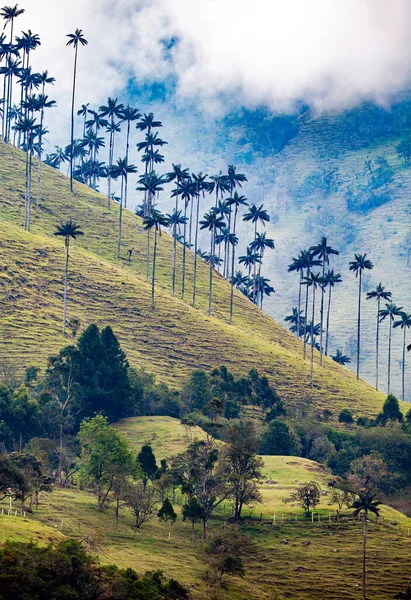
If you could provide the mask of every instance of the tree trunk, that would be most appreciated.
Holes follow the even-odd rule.
[[[254,262],[253,269],[253,275],[254,279],[253,284],[253,302],[255,305],[256,301],[256,262]],[[256,221],[255,224],[254,241],[256,240],[257,230],[257,225],[258,221]]]
[[[26,232],[28,229],[28,189],[29,167],[29,161],[28,150],[26,146],[26,169],[25,176],[26,174],[25,189],[25,207],[24,224],[24,228]]]
[[[389,317],[390,321],[389,322],[389,333],[388,354],[388,366],[387,387],[387,393],[390,394],[391,376],[391,353],[392,333],[392,320],[390,315]]]
[[[67,300],[67,285],[68,279],[69,257],[69,239],[67,236],[65,239],[66,252],[65,271],[64,283],[63,300],[63,335],[65,335],[66,325]]]
[[[358,311],[357,334],[357,364],[356,375],[357,381],[359,380],[360,368],[360,352],[361,330],[361,302],[362,280],[362,272],[360,269],[359,274],[359,284],[358,307]]]
[[[302,283],[303,273],[301,269],[300,273],[300,277],[298,295],[298,304],[297,309],[298,313],[297,324],[297,337],[300,337],[300,322],[301,302]]]
[[[123,206],[123,197],[124,181],[124,177],[122,177],[121,186],[120,202],[119,219],[118,241],[117,256],[118,259],[120,259],[121,253],[121,244],[122,228]]]
[[[404,326],[403,346],[402,367],[402,400],[405,401],[405,371],[406,341],[406,332],[407,328],[408,327]]]
[[[304,331],[303,350],[303,354],[304,360],[306,357],[306,348],[307,342],[306,344],[307,330],[308,309],[309,292],[309,288],[307,284],[306,289],[305,305],[304,326]],[[308,278],[310,272],[308,268],[307,272],[307,276]]]
[[[39,148],[37,157],[38,161],[37,185],[37,205],[38,207],[40,203],[41,187],[41,167],[42,159],[41,161],[42,153],[42,146],[41,148],[42,140],[42,133],[44,114],[44,108],[42,108],[40,122]],[[44,93],[44,88],[43,90],[43,95]]]
[[[325,351],[325,355],[328,356],[328,351],[329,331],[330,313],[331,303],[332,291],[332,287],[330,283],[330,285],[328,299],[327,313],[326,326],[326,334]]]
[[[312,387],[313,381],[313,367],[314,345],[314,331],[315,309],[315,297],[316,293],[315,283],[313,286],[312,313],[311,334],[311,338],[310,361],[310,384]]]
[[[31,180],[32,162],[32,158],[31,151],[29,151],[28,156],[29,164],[28,169],[27,192],[27,231],[30,231],[31,219]],[[29,145],[31,144],[31,140],[26,140]]]
[[[119,505],[120,499],[118,493],[116,496],[115,521],[115,528],[116,534],[119,530]]]
[[[368,514],[364,513],[364,521],[363,544],[363,562],[362,585],[362,600],[366,600],[366,553],[367,531],[367,515]]]
[[[323,362],[323,328],[324,306],[324,298],[325,292],[324,285],[321,285],[321,293],[320,316],[320,366],[322,366]],[[323,258],[323,263],[322,276],[324,280],[325,274],[325,258]]]
[[[185,275],[186,253],[186,232],[187,228],[186,224],[187,212],[187,200],[184,200],[184,214],[183,237],[183,247],[182,270],[182,299],[184,299],[185,287]]]
[[[175,293],[176,269],[177,242],[177,224],[175,221],[173,229],[173,258],[172,281],[172,294],[174,297]],[[178,204],[178,195],[176,195],[175,208],[175,215],[177,218]]]
[[[213,226],[211,233],[211,245],[210,260],[209,283],[209,288],[208,311],[208,315],[209,317],[211,313],[212,297],[213,273],[214,253],[214,243],[215,229]]]
[[[153,256],[152,277],[152,281],[151,302],[151,307],[153,311],[155,308],[155,273],[156,265],[157,243],[157,228],[155,225],[154,230],[154,245]]]
[[[70,191],[73,192],[73,153],[74,131],[74,113],[75,95],[76,79],[77,61],[78,51],[78,47],[76,44],[75,53],[74,67],[73,78],[72,103],[71,112],[71,129],[70,160]]]
[[[62,476],[62,468],[63,446],[63,415],[61,415],[61,419],[59,431],[59,447],[58,468],[58,477],[59,485],[61,486],[63,485]]]
[[[129,146],[130,128],[131,122],[128,120],[127,128],[126,147],[126,163],[128,167],[129,148]],[[125,182],[124,199],[124,208],[127,208],[128,185],[128,183],[127,178]]]
[[[194,521],[192,521],[191,539],[193,543],[194,541]]]
[[[196,219],[195,230],[194,253],[194,262],[193,285],[193,297],[192,306],[195,307],[196,293],[197,271],[197,261],[198,239],[198,229],[199,217],[200,197],[200,193],[197,198]]]
[[[110,132],[109,145],[109,161],[108,178],[107,199],[107,205],[109,209],[110,207],[111,195],[111,178],[112,162],[113,140],[114,135],[113,128]],[[112,116],[111,121],[112,127],[113,125],[113,118]]]
[[[146,280],[148,283],[149,268],[150,248],[150,229],[147,229],[147,234],[146,253]]]
[[[205,519],[203,519],[203,538],[206,539],[207,535],[207,520]]]
[[[379,366],[379,337],[380,315],[380,298],[378,298],[377,311],[376,337],[376,389],[378,392]]]
[[[235,244],[233,244],[232,253],[231,267],[230,298],[230,322],[232,322],[233,312],[234,287],[234,282],[233,284],[234,279],[235,263]],[[236,223],[238,206],[236,204],[233,222],[233,234],[235,237],[236,229]]]

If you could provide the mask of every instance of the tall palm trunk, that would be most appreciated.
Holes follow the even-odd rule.
[[[157,228],[155,225],[154,230],[154,244],[153,255],[152,276],[152,280],[151,301],[151,307],[153,311],[155,308],[155,274],[156,266],[157,244]]]
[[[303,276],[303,272],[304,271],[300,270],[300,277],[298,295],[298,304],[297,311],[298,309],[297,328],[297,336],[299,339],[300,335],[300,322],[301,302],[302,282]]]
[[[65,335],[66,325],[67,302],[67,284],[68,280],[69,258],[69,237],[66,237],[65,240],[66,251],[65,270],[64,284],[63,299],[63,335]]]
[[[28,192],[29,170],[29,154],[27,146],[26,147],[26,155],[25,176],[25,207],[24,224],[24,228],[26,232],[28,229],[28,220],[29,216],[28,203]]]
[[[381,302],[380,298],[378,298],[377,309],[377,313],[376,334],[376,389],[378,392],[379,376],[379,339],[380,317],[380,302]]]
[[[40,122],[39,145],[38,153],[37,157],[38,161],[37,182],[37,207],[40,203],[41,187],[41,166],[42,160],[41,162],[42,150],[42,134],[44,115],[44,105],[41,110]],[[44,95],[44,85],[43,87],[43,97]]]
[[[311,338],[310,343],[311,341],[310,358],[310,384],[312,387],[313,381],[313,369],[314,347],[314,331],[315,309],[315,304],[316,288],[313,284],[312,312],[311,334]]]
[[[391,374],[391,353],[392,333],[392,320],[390,316],[389,325],[389,334],[388,355],[388,364],[387,385],[387,393],[390,394]]]
[[[208,311],[208,315],[209,317],[211,313],[212,297],[213,276],[214,260],[214,252],[215,244],[214,246],[215,234],[215,227],[213,227],[211,233],[210,261],[209,282],[209,290]]]
[[[186,254],[186,236],[187,226],[186,222],[187,218],[187,200],[184,200],[184,214],[183,237],[183,247],[182,270],[182,299],[184,299],[185,287],[185,276]]]
[[[198,227],[199,221],[200,199],[200,195],[199,193],[197,199],[196,216],[195,229],[194,252],[194,261],[193,284],[193,295],[192,306],[195,307],[196,295],[197,271],[197,261],[198,239]]]
[[[367,513],[364,513],[364,518],[363,541],[363,561],[362,584],[362,600],[366,600],[366,555],[367,533]]]
[[[322,366],[323,362],[323,329],[324,307],[324,300],[325,290],[323,285],[321,285],[321,293],[320,316],[320,366]],[[324,280],[325,274],[325,258],[323,258],[322,272],[322,276]]]
[[[108,208],[110,208],[111,196],[111,171],[112,167],[113,149],[113,140],[114,136],[113,127],[110,132],[109,151],[109,160],[108,179],[107,204]],[[111,120],[112,128],[113,126],[113,116]]]
[[[121,186],[120,202],[119,215],[119,220],[118,239],[117,258],[120,259],[121,251],[121,244],[122,228],[123,206],[123,198],[124,182],[124,178],[122,175]]]
[[[405,367],[406,347],[406,332],[407,328],[405,325],[404,327],[403,344],[402,365],[402,401],[405,401]]]
[[[176,271],[177,244],[177,224],[175,221],[173,229],[173,258],[172,281],[172,294],[174,297],[175,293]],[[175,214],[177,217],[178,207],[178,194],[176,195],[175,208]]]
[[[256,301],[256,262],[254,262],[253,273],[254,280],[253,283],[253,302],[255,305]],[[256,220],[255,224],[254,241],[256,240],[257,232],[257,224],[258,222]]]
[[[129,146],[130,130],[131,122],[132,121],[128,120],[127,125],[126,146],[126,164],[128,165],[129,150]],[[128,185],[127,178],[125,183],[124,198],[124,208],[127,208],[128,187]]]
[[[326,330],[325,351],[325,355],[328,356],[328,351],[329,333],[330,313],[331,306],[332,292],[332,287],[330,283],[328,298],[327,314],[326,325]]]
[[[309,287],[307,284],[306,289],[305,303],[304,324],[304,329],[303,336],[304,334],[303,347],[303,354],[304,360],[306,357],[306,350],[307,341],[306,339],[307,335],[307,331],[308,309],[309,291]],[[310,273],[310,269],[307,269],[307,272],[306,277],[308,278]]]
[[[31,189],[32,167],[32,155],[30,149],[28,152],[28,168],[27,191],[27,231],[30,231],[31,217]],[[27,142],[31,144],[31,140],[29,141]]]
[[[76,45],[75,52],[74,68],[73,77],[72,103],[71,110],[71,134],[70,141],[71,139],[70,148],[70,191],[73,192],[73,154],[74,132],[74,111],[75,99],[76,79],[77,63],[78,49],[78,45]]]
[[[359,380],[360,366],[360,353],[361,331],[361,302],[362,280],[362,272],[360,269],[359,274],[358,309],[357,333],[357,362],[356,375],[357,381]]]
[[[234,287],[234,281],[235,259],[235,244],[233,244],[231,262],[231,278],[230,287],[231,285],[230,294],[230,322],[232,321],[233,313],[233,309]],[[233,222],[233,234],[235,237],[236,231],[236,223],[238,207],[236,204]]]

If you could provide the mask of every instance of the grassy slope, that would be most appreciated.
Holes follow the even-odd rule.
[[[0,143],[0,287],[3,306],[0,317],[2,335],[0,341],[0,359],[11,361],[21,369],[30,364],[45,365],[47,356],[58,351],[67,342],[61,334],[62,286],[64,251],[62,241],[51,234],[61,219],[75,218],[86,234],[73,244],[71,258],[68,316],[80,318],[83,327],[92,322],[112,325],[129,357],[131,364],[154,371],[160,380],[178,385],[190,369],[198,367],[210,368],[223,363],[239,374],[253,367],[267,374],[285,400],[296,406],[309,397],[308,377],[309,365],[302,360],[300,343],[267,315],[258,310],[241,294],[235,293],[235,314],[233,326],[227,321],[229,286],[220,276],[215,275],[213,317],[206,317],[208,267],[200,260],[198,278],[198,306],[194,309],[189,305],[191,290],[192,253],[188,253],[186,302],[170,296],[170,277],[172,258],[172,238],[164,233],[159,240],[157,299],[156,311],[150,310],[150,287],[145,281],[145,259],[146,235],[138,218],[126,210],[124,221],[122,255],[130,246],[135,248],[132,262],[115,260],[118,207],[107,209],[104,197],[79,184],[75,184],[75,195],[69,195],[67,177],[47,167],[43,167],[42,196],[40,206],[33,205],[32,233],[23,232],[24,153]],[[366,383],[357,384],[352,373],[325,359],[325,369],[315,366],[312,402],[315,408],[331,407],[336,415],[342,407],[350,406],[358,414],[376,414],[383,398]]]
[[[304,459],[289,457],[265,457],[265,477],[278,483],[262,484],[263,504],[253,507],[254,518],[263,512],[263,521],[246,521],[246,530],[259,545],[258,557],[248,564],[245,580],[233,579],[228,582],[222,598],[281,599],[308,600],[316,596],[325,599],[346,598],[358,598],[361,575],[361,524],[357,522],[329,524],[326,516],[333,507],[328,506],[328,498],[324,496],[320,509],[324,521],[302,524],[302,510],[281,502],[299,482],[315,480],[324,485],[329,477],[320,466]],[[202,560],[200,531],[198,525],[194,545],[189,538],[190,526],[179,518],[173,527],[170,540],[165,534],[164,526],[155,519],[134,532],[132,515],[122,507],[120,531],[115,534],[113,506],[103,514],[97,512],[92,494],[74,489],[57,490],[50,496],[43,494],[39,510],[25,520],[13,517],[3,517],[13,529],[13,539],[37,539],[44,543],[59,536],[59,532],[44,524],[60,525],[63,518],[63,534],[82,539],[103,563],[115,563],[122,567],[133,566],[138,572],[160,568],[190,585],[195,599],[201,600],[210,596],[202,579],[204,564]],[[383,600],[391,598],[407,582],[411,539],[394,528],[384,529],[371,522],[369,540],[369,575],[370,597]],[[183,450],[189,442],[184,429],[177,420],[166,417],[144,418],[124,420],[119,425],[120,429],[128,434],[136,449],[156,433],[155,446],[159,457]],[[390,509],[384,508],[384,516],[398,519],[404,528],[410,525],[410,520]],[[209,524],[212,529],[223,523],[223,514],[231,514],[228,503]],[[271,521],[274,511],[277,515],[277,524],[273,528]],[[181,498],[177,498],[176,510],[179,514]],[[311,540],[310,547],[302,544],[307,538]],[[285,537],[288,541],[287,546],[281,542]],[[295,513],[300,521],[295,524]]]

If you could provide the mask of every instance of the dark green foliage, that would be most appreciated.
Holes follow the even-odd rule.
[[[339,421],[340,423],[351,424],[355,421],[350,410],[348,409],[344,409],[340,412],[339,417]]]
[[[191,496],[184,505],[182,510],[183,520],[190,520],[192,524],[193,531],[195,523],[202,521],[204,518],[204,509],[201,503],[195,496]]]
[[[202,410],[207,403],[212,399],[212,392],[209,377],[204,370],[196,369],[190,375],[189,379],[184,388],[182,394],[182,398],[187,407],[191,410],[197,409]]]
[[[23,385],[17,388],[14,392],[3,384],[0,384],[0,444],[8,450],[17,449],[21,450],[23,446],[30,438],[38,433],[40,429],[40,420],[39,407],[36,401],[31,398],[29,394],[29,390]]]
[[[386,399],[384,403],[382,412],[377,416],[377,424],[385,425],[389,420],[403,422],[403,415],[400,409],[398,400],[393,394],[389,394]]]
[[[152,449],[150,445],[144,445],[138,455],[137,460],[143,474],[143,480],[145,485],[149,479],[153,480],[157,473],[158,469],[155,456]]]
[[[205,547],[205,559],[210,568],[209,578],[221,584],[222,577],[225,575],[238,576],[243,577],[245,573],[245,558],[250,559],[255,553],[255,548],[249,537],[244,534],[236,527],[227,527],[214,533],[212,537]]]
[[[296,437],[288,425],[279,420],[275,420],[270,422],[268,429],[262,436],[260,448],[260,454],[273,455],[279,455],[296,456],[300,455],[300,451]]]
[[[131,569],[120,570],[115,566],[100,567],[97,562],[86,553],[78,541],[68,539],[61,542],[56,546],[40,547],[32,543],[27,544],[8,542],[0,549],[0,600],[78,600],[91,600],[105,597],[114,600],[168,600],[172,597],[184,600],[189,598],[188,590],[174,579],[167,580],[161,571],[146,572],[141,578]]]
[[[310,513],[310,510],[314,510],[319,503],[321,498],[321,489],[318,483],[314,481],[300,485],[298,489],[289,496],[286,501],[296,503],[304,509],[307,515]]]
[[[157,514],[158,518],[166,523],[166,530],[169,522],[173,523],[177,520],[177,515],[169,499],[170,498],[165,498],[162,505]]]

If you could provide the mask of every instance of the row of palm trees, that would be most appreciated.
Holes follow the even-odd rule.
[[[293,308],[291,314],[285,317],[285,321],[290,323],[290,330],[303,340],[303,352],[306,359],[306,345],[310,343],[310,380],[311,386],[313,381],[313,352],[315,347],[320,353],[320,365],[322,365],[323,354],[328,355],[330,314],[331,314],[332,292],[335,286],[342,281],[341,274],[329,268],[331,257],[340,253],[328,244],[326,237],[322,237],[320,243],[300,252],[297,258],[293,258],[287,271],[299,273],[299,286],[297,307]],[[366,300],[377,299],[376,332],[376,351],[375,374],[376,378],[375,387],[379,390],[379,361],[380,323],[388,319],[387,391],[389,395],[391,389],[391,366],[392,330],[399,327],[403,332],[402,347],[402,400],[405,400],[405,363],[407,344],[407,330],[411,328],[411,314],[406,312],[391,301],[392,295],[380,282],[375,289],[366,294]],[[353,259],[349,264],[349,270],[353,272],[358,280],[357,339],[356,374],[358,380],[360,376],[361,328],[362,293],[364,272],[373,269],[373,263],[368,259],[366,254],[355,254]],[[338,349],[331,358],[340,364],[344,365],[352,361]],[[320,323],[315,324],[317,290],[321,292],[320,313]],[[302,287],[306,287],[304,312],[301,308],[302,302]],[[309,321],[309,290],[312,290],[311,303],[311,321]],[[313,267],[320,267],[319,272],[313,272]],[[385,301],[385,308],[381,308],[381,301]],[[325,334],[325,343],[322,335]]]

